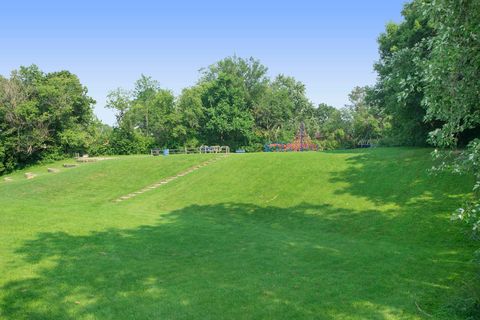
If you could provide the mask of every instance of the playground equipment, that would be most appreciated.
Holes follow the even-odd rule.
[[[293,142],[289,143],[272,143],[264,145],[264,152],[274,152],[303,151],[318,151],[318,146],[314,143],[312,141],[305,129],[304,123],[302,122]]]

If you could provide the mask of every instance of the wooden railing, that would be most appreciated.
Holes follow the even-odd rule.
[[[202,147],[194,148],[187,148],[167,149],[161,149],[159,148],[151,149],[151,155],[157,156],[165,154],[164,152],[164,150],[168,150],[167,154],[189,154],[212,153],[230,153],[230,148],[227,146],[200,146]]]

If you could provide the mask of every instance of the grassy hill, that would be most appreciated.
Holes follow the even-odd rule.
[[[0,182],[0,319],[355,319],[423,319],[427,313],[438,319],[465,319],[457,305],[475,268],[471,260],[475,247],[458,225],[449,221],[450,213],[467,193],[466,177],[427,175],[431,160],[427,149],[379,148],[380,149],[319,153],[267,153],[232,155],[136,197],[117,203],[113,199],[144,188],[215,156],[211,155],[180,155],[165,157],[132,156],[85,164],[69,169],[60,167],[63,162],[50,165],[62,169],[59,173],[47,173],[45,165],[30,169],[39,175],[33,180],[23,179],[22,172],[12,175],[13,182]]]

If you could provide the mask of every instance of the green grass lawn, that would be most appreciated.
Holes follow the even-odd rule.
[[[180,155],[165,157],[132,156],[85,164],[52,175],[42,165],[27,171],[42,173],[33,180],[23,179],[22,172],[12,175],[14,182],[0,182],[0,319],[422,319],[427,317],[420,309],[438,319],[465,319],[466,315],[461,309],[461,299],[469,294],[469,282],[476,270],[472,259],[475,245],[457,224],[449,221],[450,212],[457,207],[469,190],[469,178],[448,175],[430,176],[426,171],[431,165],[430,150],[399,148],[317,153],[267,153],[232,155],[163,186],[120,203],[111,200],[140,189],[212,157],[212,155]],[[47,166],[60,167],[62,162]]]

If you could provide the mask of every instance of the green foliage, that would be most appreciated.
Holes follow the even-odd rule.
[[[107,96],[107,100],[106,107],[112,109],[116,112],[115,116],[118,124],[125,124],[126,119],[125,118],[125,113],[130,109],[132,100],[131,93],[128,91],[120,88],[117,89],[109,92]]]
[[[293,141],[302,121],[305,125],[309,134],[322,149],[344,148],[355,147],[359,141],[367,139],[378,139],[385,134],[389,120],[375,104],[377,101],[366,96],[372,96],[370,88],[357,88],[361,93],[350,107],[339,110],[329,106],[329,117],[321,107],[317,108],[307,98],[305,85],[292,77],[278,74],[272,81],[267,75],[267,68],[254,58],[245,59],[233,56],[221,60],[201,71],[201,77],[196,85],[185,89],[176,100],[169,90],[161,89],[156,81],[143,75],[137,82],[133,91],[117,89],[109,93],[107,106],[117,111],[117,127],[132,134],[135,130],[146,137],[153,138],[153,145],[160,147],[198,146],[202,144],[217,145],[229,145],[232,149],[241,148],[251,151],[261,151],[265,143]],[[113,146],[113,152],[125,153],[132,149],[123,147],[118,150]]]
[[[247,109],[253,109],[256,104],[260,101],[269,82],[269,80],[266,75],[268,69],[257,60],[252,57],[245,59],[235,56],[225,58],[202,70],[202,76],[199,82],[202,83],[207,82],[214,82],[223,76],[228,75],[233,79],[237,80],[237,89],[242,91]]]
[[[426,83],[425,89],[426,93],[424,103],[427,108],[427,119],[436,120],[442,123],[442,127],[431,135],[432,142],[439,146],[446,147],[455,146],[459,141],[459,134],[469,129],[477,128],[480,124],[480,92],[479,88],[480,70],[480,2],[475,0],[453,1],[442,0],[425,7],[425,14],[431,17],[432,23],[437,31],[437,36],[430,40],[429,45],[433,48],[428,60],[425,77]]]
[[[154,139],[143,134],[138,130],[133,130],[129,131],[122,128],[114,128],[111,135],[110,146],[114,154],[126,155],[127,154],[144,154],[149,152],[154,145]]]
[[[328,150],[340,148],[343,146],[351,146],[351,145],[345,131],[348,126],[348,122],[344,119],[342,111],[326,104],[320,104],[315,111],[315,115],[317,120],[317,130],[316,134],[319,138],[319,147],[323,150]]]
[[[318,139],[318,144],[320,149],[327,150],[342,148],[354,148],[359,145],[370,144],[377,145],[387,134],[390,127],[390,119],[372,98],[372,88],[368,87],[355,87],[349,95],[350,103],[345,108],[339,109],[321,103],[314,111],[313,115],[310,119],[309,125],[316,130],[314,134]]]
[[[111,148],[113,153],[124,154],[130,154],[145,153],[150,146],[169,147],[176,146],[182,138],[185,139],[186,132],[180,127],[179,118],[175,108],[175,97],[171,91],[160,88],[158,82],[149,77],[142,75],[136,83],[134,91],[129,91],[119,88],[109,93],[107,99],[107,107],[116,110],[117,127],[112,134]]]
[[[425,1],[418,0],[406,5],[404,12],[406,21],[396,28],[389,27],[389,32],[380,38],[381,49],[384,53],[382,62],[377,68],[381,76],[379,86],[383,101],[387,101],[392,91],[386,90],[390,81],[401,88],[398,101],[407,101],[406,106],[415,110],[424,118],[426,124],[431,124],[428,141],[441,149],[434,152],[434,157],[437,162],[433,169],[434,172],[446,171],[473,176],[475,180],[470,199],[452,215],[452,219],[462,221],[471,227],[474,236],[478,238],[480,223],[480,142],[478,135],[480,124],[480,49],[480,2],[475,0],[455,1],[451,0]],[[473,291],[465,302],[465,308],[477,311],[473,318],[477,318],[480,304],[480,296]],[[390,39],[406,34],[401,40],[403,44],[393,50],[391,54],[386,52],[386,47],[394,48]],[[394,129],[397,121],[405,118],[394,111],[392,124]],[[465,149],[459,151],[452,149],[466,145]],[[414,120],[420,127],[420,117]],[[402,25],[406,27],[405,32],[400,31]]]
[[[205,111],[205,123],[201,130],[201,133],[208,144],[230,145],[234,147],[241,145],[245,145],[250,142],[254,121],[248,106],[246,93],[243,89],[243,81],[233,75],[229,74],[221,73],[215,80],[210,82],[202,97],[202,101]]]
[[[391,123],[391,116],[387,116],[385,110],[379,107],[373,97],[375,93],[373,89],[369,87],[355,87],[349,95],[349,99],[351,104],[347,106],[347,110],[349,118],[348,124],[353,136],[358,144],[358,139],[363,140],[377,141],[384,137],[390,129]]]
[[[257,109],[256,116],[257,127],[259,131],[264,132],[263,136],[269,141],[275,142],[280,141],[291,141],[294,137],[302,121],[306,123],[306,127],[312,131],[316,128],[316,122],[314,116],[314,105],[307,99],[305,85],[292,77],[286,76],[281,74],[277,76],[271,84],[270,89],[267,93],[266,98],[263,102]]]
[[[377,105],[384,109],[391,118],[392,127],[388,138],[394,143],[418,145],[427,140],[432,144],[440,148],[433,153],[436,164],[433,168],[433,172],[447,171],[459,174],[467,174],[475,179],[471,197],[452,215],[452,219],[462,221],[471,227],[474,236],[478,237],[480,230],[480,141],[478,137],[480,126],[480,2],[475,0],[441,0],[437,1],[416,0],[406,4],[402,13],[405,19],[401,24],[387,24],[386,32],[379,37],[380,62],[375,65],[379,78],[372,96]],[[464,302],[470,310],[478,310],[480,303],[479,294],[472,293]],[[460,146],[467,146],[462,150],[452,150]]]
[[[63,147],[66,154],[77,153],[84,154],[82,153],[87,153],[90,135],[89,132],[73,128],[71,129],[67,129],[60,133],[59,136],[60,142]]]
[[[109,125],[104,124],[98,120],[95,120],[93,124],[90,128],[90,142],[88,147],[88,151],[89,155],[103,155],[114,154],[114,151],[111,146],[110,141],[112,137],[112,129]]]
[[[268,87],[262,100],[257,106],[254,111],[255,121],[255,130],[257,136],[265,141],[285,141],[292,137],[291,128],[291,120],[294,116],[293,110],[295,109],[294,102],[290,97],[287,89],[281,87],[276,79],[271,86]]]
[[[460,153],[444,152],[438,152],[435,156],[442,161],[435,169],[452,171],[458,173],[472,173],[476,180],[473,190],[472,200],[468,202],[454,214],[454,218],[462,220],[470,224],[475,234],[479,233],[480,219],[479,213],[480,203],[480,141],[477,136],[461,135],[480,126],[480,92],[479,88],[480,78],[480,5],[479,1],[467,0],[458,2],[444,0],[424,5],[424,14],[430,17],[437,34],[428,42],[432,49],[429,58],[426,62],[427,67],[425,75],[426,82],[424,104],[427,109],[427,119],[436,120],[442,123],[441,127],[430,133],[430,141],[437,146],[443,148],[455,148],[459,143],[467,144],[467,148]]]
[[[95,101],[87,95],[87,90],[80,82],[76,76],[67,71],[54,72],[45,74],[37,66],[33,65],[12,72],[9,79],[0,77],[0,139],[4,156],[1,159],[0,173],[24,166],[39,160],[55,159],[67,154],[86,151],[89,127],[94,118],[92,107]]]
[[[431,121],[424,122],[426,111],[422,103],[424,96],[425,86],[424,72],[425,68],[424,59],[430,54],[431,48],[428,41],[434,36],[435,32],[428,17],[423,14],[424,0],[418,0],[406,4],[402,13],[404,21],[399,24],[389,23],[385,32],[378,37],[380,60],[374,65],[378,75],[378,80],[374,92],[377,105],[384,109],[385,114],[390,116],[391,128],[389,132],[389,141],[394,144],[401,145],[425,145],[428,133],[437,125]]]
[[[189,88],[183,89],[176,105],[176,111],[179,116],[179,121],[176,128],[178,135],[177,139],[180,145],[184,145],[188,147],[195,147],[200,145],[199,134],[200,131],[205,122],[205,110],[202,101],[202,97],[207,87],[207,84],[202,84]]]
[[[377,100],[368,98],[369,88],[355,89],[364,92],[357,97],[352,106],[338,110],[332,107],[316,108],[307,97],[305,85],[294,78],[280,74],[271,80],[267,75],[267,68],[254,58],[245,59],[233,56],[221,60],[202,70],[198,84],[186,89],[176,98],[171,91],[160,87],[159,82],[144,74],[136,81],[132,90],[116,89],[108,93],[106,107],[115,111],[116,124],[113,129],[100,123],[93,114],[92,109],[94,102],[87,94],[87,90],[76,76],[66,71],[43,73],[37,66],[21,67],[7,79],[0,76],[0,134],[2,138],[0,174],[39,161],[52,160],[75,154],[135,154],[148,152],[151,147],[171,148],[182,147],[196,147],[203,144],[216,145],[229,145],[232,149],[243,148],[249,151],[261,151],[265,143],[293,141],[302,122],[321,149],[346,148],[354,147],[363,139],[376,139],[384,134],[388,120],[374,104]]]

